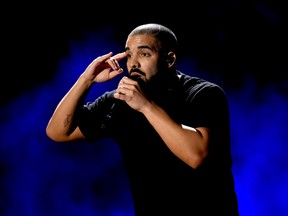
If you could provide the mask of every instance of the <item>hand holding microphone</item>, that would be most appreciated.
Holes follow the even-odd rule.
[[[141,111],[149,101],[146,97],[143,90],[144,85],[144,81],[138,76],[132,76],[130,77],[124,76],[120,81],[117,89],[115,94],[114,95],[115,98],[124,101],[132,108],[138,111]]]

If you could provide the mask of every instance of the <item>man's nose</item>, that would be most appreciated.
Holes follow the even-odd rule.
[[[140,62],[139,64],[138,58],[134,57],[133,57],[131,58],[130,58],[128,62],[129,62],[129,66],[131,69],[134,68],[139,68],[140,66]]]

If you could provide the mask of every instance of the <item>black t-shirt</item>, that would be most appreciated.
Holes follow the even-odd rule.
[[[196,169],[191,168],[171,152],[154,129],[142,114],[132,109],[124,102],[114,99],[113,95],[115,91],[107,92],[92,102],[86,104],[83,108],[79,121],[79,127],[88,140],[93,142],[101,138],[108,137],[114,139],[120,148],[131,186],[132,195],[134,201],[135,215],[139,216],[168,215],[180,216],[185,215],[212,215],[231,216],[237,215],[237,201],[234,189],[234,182],[231,170],[230,135],[229,126],[229,112],[227,100],[225,93],[218,85],[199,78],[186,75],[178,71],[178,81],[172,88],[167,88],[155,93],[153,101],[160,106],[178,123],[193,127],[207,127],[211,129],[211,136],[209,146],[209,154],[202,165]]]

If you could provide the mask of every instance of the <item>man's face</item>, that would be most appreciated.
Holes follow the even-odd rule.
[[[145,82],[149,81],[154,75],[158,73],[160,56],[159,55],[159,46],[156,39],[150,35],[135,35],[127,38],[125,48],[125,52],[127,55],[127,61],[126,65],[130,76],[138,76]]]

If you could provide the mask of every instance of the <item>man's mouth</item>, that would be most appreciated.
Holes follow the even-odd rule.
[[[136,72],[131,72],[130,75],[132,77],[136,76],[140,77],[141,75],[141,73],[134,71]]]

